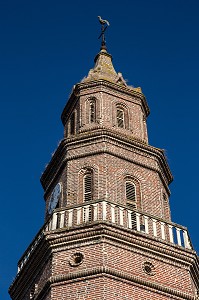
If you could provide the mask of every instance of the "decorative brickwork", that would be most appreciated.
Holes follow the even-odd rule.
[[[9,290],[12,300],[78,300],[145,300],[198,299],[199,283],[199,273],[198,257],[192,247],[187,228],[171,222],[169,202],[169,184],[173,179],[163,151],[148,144],[148,136],[146,122],[149,110],[146,100],[140,88],[128,86],[121,74],[116,72],[112,64],[112,56],[102,49],[95,59],[95,66],[81,82],[75,86],[62,114],[62,120],[64,127],[64,137],[41,177],[46,205],[45,223],[18,263],[18,273]]]

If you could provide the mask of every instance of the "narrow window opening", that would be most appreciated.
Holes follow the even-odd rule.
[[[70,123],[70,134],[73,135],[75,134],[75,113],[73,112],[71,116]]]
[[[127,201],[134,202],[136,201],[136,191],[135,186],[132,182],[128,181],[126,183],[126,197]]]
[[[136,230],[137,229],[136,218],[136,211],[135,211],[137,207],[136,204],[136,191],[134,183],[130,182],[131,181],[126,181],[126,186],[125,184],[126,192],[126,200],[127,206],[131,211],[132,209],[131,215],[131,219],[132,229]]]
[[[117,108],[117,123],[118,127],[122,128],[126,127],[124,125],[124,113],[123,109]]]
[[[89,173],[85,175],[84,178],[84,201],[91,201],[92,199],[92,175],[93,174]]]
[[[94,123],[96,120],[96,105],[95,100],[91,100],[93,101],[90,101],[90,123]]]

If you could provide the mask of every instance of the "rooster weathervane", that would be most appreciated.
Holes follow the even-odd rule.
[[[99,21],[101,25],[101,33],[99,37],[98,38],[98,39],[102,38],[101,45],[101,49],[105,49],[106,51],[106,46],[105,35],[105,31],[110,24],[107,20],[102,19],[101,16],[98,16]]]

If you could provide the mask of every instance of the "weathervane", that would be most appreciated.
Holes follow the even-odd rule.
[[[99,40],[102,36],[101,47],[101,49],[105,49],[106,51],[106,46],[105,35],[105,31],[110,24],[107,20],[102,19],[101,16],[98,16],[99,21],[101,25],[101,33],[99,37],[98,38]]]

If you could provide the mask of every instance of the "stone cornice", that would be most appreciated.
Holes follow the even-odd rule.
[[[97,81],[92,81],[90,82],[77,84],[75,89],[75,93],[77,93],[77,94],[81,92],[81,90],[96,87],[100,85],[117,91],[132,97],[133,96],[138,98],[143,102],[143,106],[145,111],[146,116],[148,116],[150,112],[149,109],[146,99],[143,93],[141,92],[139,92],[135,89],[127,86],[123,86],[104,80],[99,80]]]
[[[145,97],[143,93],[142,92],[138,92],[137,89],[132,88],[127,86],[121,86],[117,84],[115,84],[106,80],[95,80],[97,81],[92,81],[83,83],[79,83],[75,86],[74,87],[71,96],[70,96],[68,101],[65,106],[61,116],[61,118],[63,125],[65,125],[67,118],[68,112],[70,112],[72,106],[73,108],[77,100],[81,94],[87,90],[95,88],[98,88],[99,91],[106,91],[105,89],[109,90],[111,92],[112,90],[112,93],[116,91],[122,94],[124,94],[128,96],[138,98],[141,102],[145,116],[147,117],[149,115],[150,111]]]
[[[155,171],[159,173],[168,192],[169,192],[168,185],[173,179],[172,175],[165,157],[163,150],[153,147],[124,134],[120,134],[118,137],[118,132],[113,130],[108,129],[98,126],[98,127],[76,135],[74,137],[62,140],[58,148],[55,152],[50,162],[47,166],[44,172],[41,177],[41,182],[44,188],[47,189],[49,188],[56,175],[67,161],[72,159],[76,159],[81,157],[85,157],[91,155],[96,155],[102,153],[107,153],[111,155],[117,156],[123,159],[128,160],[136,164],[150,169]],[[136,151],[143,155],[147,155],[152,156],[156,158],[159,164],[160,168],[156,168],[143,163],[132,159],[132,158],[121,155],[112,151],[104,150],[90,151],[89,153],[79,154],[68,157],[66,154],[69,147],[78,147],[78,145],[82,146],[82,143],[86,144],[94,142],[98,142],[112,142],[116,143],[118,147],[126,147],[131,151]]]
[[[115,242],[119,241],[118,242],[130,247],[135,247],[139,250],[147,249],[147,252],[153,254],[161,256],[159,257],[164,257],[176,263],[181,262],[185,263],[189,265],[193,263],[193,259],[195,260],[196,256],[196,252],[193,250],[186,249],[162,240],[130,229],[124,228],[108,222],[100,221],[93,224],[75,227],[69,231],[63,230],[55,230],[54,232],[50,232],[46,233],[47,237],[46,237],[52,247],[61,247],[60,249],[71,243],[77,243],[77,241],[84,243],[88,238],[89,240],[96,239],[99,241],[100,236],[101,237],[112,240]],[[197,265],[199,270],[198,263]]]

